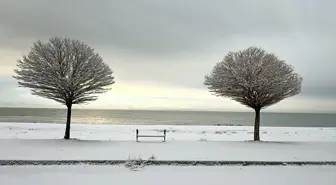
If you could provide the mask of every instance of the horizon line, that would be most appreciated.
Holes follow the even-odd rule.
[[[205,110],[199,109],[127,109],[105,108],[72,108],[72,110],[100,110],[129,111],[156,111],[185,112],[214,112],[233,113],[252,113],[254,112],[252,108],[251,111],[247,111],[223,110],[211,110],[203,109]],[[291,112],[281,111],[270,111],[264,110],[263,113],[287,113],[300,114],[298,113],[305,114],[336,114],[336,111],[334,112],[321,111],[311,112],[303,112],[295,111]],[[4,107],[0,106],[0,109],[62,109],[66,110],[66,108],[45,107]]]

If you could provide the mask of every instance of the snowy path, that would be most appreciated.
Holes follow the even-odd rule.
[[[336,166],[308,166],[303,167],[293,166],[280,167],[268,166],[263,167],[257,166],[243,167],[237,166],[223,167],[176,167],[170,166],[150,167],[146,167],[137,171],[132,171],[122,166],[45,166],[41,167],[35,166],[21,166],[19,167],[0,167],[0,183],[6,185],[19,185],[23,184],[28,185],[75,185],[73,184],[88,185],[96,184],[103,185],[119,184],[140,185],[172,185],[176,184],[191,185],[221,185],[225,184],[236,185],[240,184],[257,185],[314,185],[318,184],[325,185],[336,185]]]

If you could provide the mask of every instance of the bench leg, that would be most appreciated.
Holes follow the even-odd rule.
[[[166,142],[166,128],[164,131],[164,142]]]
[[[136,129],[136,142],[138,142],[138,137],[139,131],[140,130]]]

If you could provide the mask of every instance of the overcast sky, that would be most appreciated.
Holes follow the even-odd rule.
[[[93,1],[89,0],[31,0],[27,1],[17,0],[0,0],[0,107],[63,107],[58,103],[31,95],[28,89],[19,88],[12,76],[17,60],[29,52],[31,45],[37,40],[47,40],[53,36],[65,36],[81,40],[95,49],[111,67],[115,73],[116,83],[111,91],[103,95],[95,102],[76,107],[81,108],[142,109],[213,110],[248,111],[244,106],[230,100],[212,96],[203,84],[204,76],[209,73],[215,64],[223,59],[229,51],[235,51],[252,46],[261,46],[269,52],[276,53],[281,59],[294,66],[296,71],[302,76],[304,80],[301,94],[283,101],[267,109],[271,111],[292,112],[336,112],[336,14],[334,10],[336,2],[332,0],[317,1],[309,0],[238,0],[234,1],[216,0],[122,0],[118,1],[108,0]]]

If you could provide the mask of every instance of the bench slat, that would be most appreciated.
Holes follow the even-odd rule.
[[[136,137],[164,137],[166,136],[162,136],[148,135],[139,135]]]

